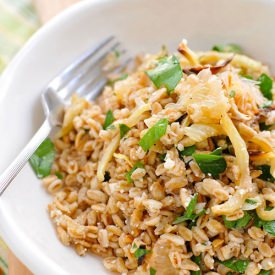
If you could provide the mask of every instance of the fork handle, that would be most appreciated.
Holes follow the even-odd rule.
[[[8,167],[3,173],[0,177],[0,196],[1,196],[8,186],[21,170],[32,155],[42,142],[46,139],[50,132],[52,128],[48,119],[46,119],[42,125],[38,130],[36,133],[25,147],[19,154],[16,158]]]

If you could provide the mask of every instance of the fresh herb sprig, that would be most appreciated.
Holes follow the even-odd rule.
[[[43,178],[49,175],[50,175],[51,169],[52,166],[55,158],[55,150],[54,145],[50,139],[51,138],[46,138],[31,157],[29,160],[29,162],[37,177],[39,178]]]
[[[113,112],[111,110],[107,110],[109,111],[107,112],[103,126],[104,131],[105,130],[112,124],[115,119],[113,115]]]
[[[231,259],[224,261],[217,261],[220,263],[234,271],[241,273],[244,273],[247,267],[250,262],[250,261],[246,259],[244,260],[239,259],[235,258],[231,258]]]
[[[130,130],[130,129],[127,125],[123,124],[119,124],[120,134],[120,138],[122,139]]]
[[[173,224],[177,224],[181,223],[185,221],[190,221],[195,222],[196,220],[196,219],[205,214],[205,209],[204,209],[198,213],[197,214],[195,213],[194,212],[197,202],[198,198],[198,194],[196,193],[191,200],[188,205],[185,211],[183,216],[178,217],[174,220]]]
[[[262,73],[258,79],[259,83],[259,87],[264,97],[265,97],[269,100],[272,101],[273,97],[272,91],[273,83],[272,79],[266,74],[264,72],[263,75]]]
[[[238,53],[242,53],[242,50],[240,46],[236,44],[232,43],[226,45],[218,44],[213,46],[212,49],[213,51],[222,52],[227,52]]]
[[[140,162],[136,162],[133,167],[130,171],[126,173],[126,176],[125,174],[128,183],[133,183],[133,181],[131,177],[134,171],[138,168],[144,168],[144,165]]]
[[[181,79],[183,75],[182,68],[181,70],[180,64],[176,56],[172,56],[168,57],[164,57],[160,59],[157,65],[154,69],[146,71],[146,73],[157,88],[165,87],[167,89],[168,93],[171,93],[175,88]]]
[[[224,158],[221,154],[222,151],[221,148],[218,148],[212,152],[208,154],[192,154],[193,157],[202,171],[202,172],[206,174],[210,174],[216,178],[219,174],[224,172],[227,166],[226,162]]]
[[[140,141],[139,144],[141,146],[144,151],[148,151],[157,141],[159,141],[162,136],[165,135],[168,124],[168,119],[164,118],[162,119],[161,119],[147,131]]]
[[[249,213],[245,211],[243,217],[237,220],[232,221],[226,220],[228,219],[224,216],[223,215],[223,220],[226,227],[230,229],[234,228],[236,229],[246,227],[252,218]]]

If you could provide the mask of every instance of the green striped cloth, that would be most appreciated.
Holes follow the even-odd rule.
[[[39,25],[38,18],[32,5],[31,0],[0,0],[0,72],[3,70],[10,60],[27,39],[35,32]]]
[[[10,60],[30,36],[36,31],[39,26],[38,18],[32,5],[32,0],[0,0],[0,73],[1,73]],[[7,253],[7,247],[3,241],[0,236],[0,275],[4,274],[4,275],[8,274]]]

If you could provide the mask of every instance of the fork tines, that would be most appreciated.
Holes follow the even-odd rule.
[[[91,49],[83,54],[76,60],[72,63],[55,78],[51,82],[48,87],[58,93],[58,95],[61,99],[66,100],[74,93],[78,93],[80,96],[84,96],[89,100],[94,99],[100,92],[106,83],[107,81],[107,74],[114,73],[119,73],[125,69],[131,59],[124,58],[126,50],[122,48],[120,43],[116,40],[114,36],[110,36],[102,41]],[[113,67],[106,68],[106,58],[112,52],[120,58],[123,56],[124,61]]]

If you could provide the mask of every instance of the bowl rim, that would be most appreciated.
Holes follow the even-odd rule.
[[[5,205],[0,196],[0,227],[1,235],[7,244],[18,258],[35,274],[40,274],[68,275],[69,273],[65,271],[57,264],[51,260],[51,259],[35,246],[35,243],[30,243],[21,231],[17,229],[16,224],[12,217],[9,217],[5,211]],[[0,102],[3,100],[8,89],[9,84],[12,80],[18,65],[23,62],[31,50],[38,45],[40,41],[52,33],[57,26],[60,26],[65,24],[72,18],[95,5],[104,5],[104,3],[113,2],[121,2],[127,0],[84,0],[77,3],[66,9],[52,19],[38,30],[26,43],[9,64],[3,73],[0,78],[0,90],[3,86],[3,90],[0,94]],[[263,4],[274,4],[275,0],[272,1],[268,0],[252,0],[255,2],[259,2]],[[249,2],[246,0],[241,0],[244,2]]]
[[[12,251],[24,264],[25,266],[35,274],[42,274],[67,275],[69,274],[65,271],[35,246],[35,244],[28,242],[23,233],[18,230],[16,224],[11,217],[8,216],[5,212],[5,205],[0,196],[0,230],[1,236]],[[65,24],[73,17],[92,6],[112,1],[119,1],[117,0],[83,0],[85,1],[78,2],[67,8],[38,29],[24,45],[10,62],[0,77],[0,87],[4,87],[2,92],[0,94],[0,103],[5,97],[5,93],[8,90],[9,84],[12,80],[17,67],[22,62],[24,62],[25,58],[29,53],[39,42],[39,41],[53,32],[57,25]]]

